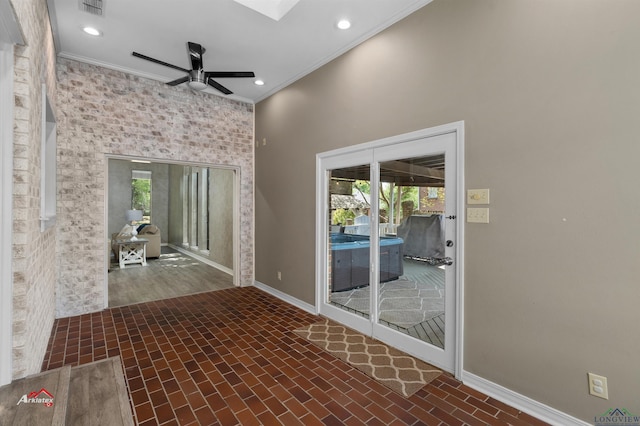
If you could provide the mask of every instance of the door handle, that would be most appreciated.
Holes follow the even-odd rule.
[[[439,266],[443,265],[450,266],[453,264],[453,259],[450,257],[443,257],[445,258],[441,258],[433,259],[436,261],[432,263],[429,263],[433,265],[434,266]]]

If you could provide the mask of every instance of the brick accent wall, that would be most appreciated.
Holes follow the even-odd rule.
[[[163,83],[84,63],[58,58],[58,77],[58,180],[57,255],[59,272],[57,282],[56,317],[64,317],[103,309],[105,302],[105,284],[108,252],[104,220],[106,181],[106,154],[136,156],[157,160],[195,162],[240,167],[240,272],[240,285],[251,285],[253,281],[253,229],[254,193],[253,105],[206,93],[195,92],[183,87],[170,87]]]
[[[46,83],[48,95],[55,113],[56,86],[55,69],[55,52],[46,4],[46,0],[21,0],[12,2],[25,42],[25,46],[16,46],[14,50],[14,99],[13,202],[13,353],[12,368],[14,380],[40,371],[54,319],[56,270],[55,264],[56,227],[51,227],[46,232],[40,233],[40,179],[42,123],[42,84]]]

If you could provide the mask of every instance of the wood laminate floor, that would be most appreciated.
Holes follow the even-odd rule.
[[[156,259],[147,259],[147,265],[128,265],[121,270],[113,258],[108,276],[109,307],[115,307],[170,298],[233,287],[233,276],[226,273],[166,246],[162,246],[161,256]]]

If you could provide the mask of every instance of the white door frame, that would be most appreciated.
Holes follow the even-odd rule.
[[[222,266],[213,262],[207,258],[192,252],[184,252],[200,261],[223,271],[232,273],[233,283],[234,287],[241,287],[241,280],[240,262],[241,253],[241,238],[240,209],[241,167],[209,163],[204,163],[156,158],[133,156],[129,156],[114,154],[105,154],[104,165],[104,209],[103,213],[104,217],[104,241],[110,241],[111,237],[108,230],[109,218],[109,160],[123,160],[128,161],[135,160],[150,161],[154,163],[162,164],[216,168],[234,171],[233,186],[233,225],[233,233],[232,237],[233,241],[233,271],[225,271]],[[104,272],[103,292],[104,296],[103,306],[105,309],[109,307],[109,276],[108,278],[111,246],[105,247],[107,254]],[[181,247],[175,247],[180,251]]]
[[[0,263],[0,386],[11,383],[12,379],[13,319],[13,282],[12,255],[13,235],[12,231],[13,219],[13,124],[14,94],[13,90],[14,70],[14,44],[23,44],[22,36],[11,5],[8,0],[0,0],[0,153]]]
[[[454,301],[455,309],[455,336],[452,372],[458,379],[463,369],[464,279],[464,212],[464,122],[460,121],[379,140],[322,153],[316,156],[316,278],[316,313],[323,315],[328,314],[338,321],[347,321],[351,327],[365,334],[371,333],[372,325],[370,319],[353,315],[341,309],[324,303],[324,292],[327,279],[327,272],[325,266],[325,259],[329,246],[326,238],[329,223],[327,201],[329,196],[326,183],[327,177],[322,167],[322,163],[328,159],[339,162],[352,165],[356,157],[362,164],[369,164],[374,161],[363,154],[363,150],[371,150],[416,140],[429,138],[446,134],[455,134],[456,164],[456,212],[452,214],[457,215],[456,224],[455,250],[456,272],[456,288]],[[375,250],[374,241],[371,248]]]

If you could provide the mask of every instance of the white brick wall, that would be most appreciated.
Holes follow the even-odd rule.
[[[185,161],[239,166],[241,179],[240,200],[240,283],[247,286],[253,282],[253,167],[254,161],[253,138],[253,105],[205,93],[200,93],[100,67],[60,58],[58,64],[58,187],[57,248],[58,276],[56,300],[56,316],[63,317],[99,310],[104,307],[107,255],[104,218],[105,200],[105,154],[141,156],[159,160]]]
[[[25,40],[25,46],[15,46],[14,86],[13,229],[13,378],[20,378],[40,371],[54,319],[55,297],[55,247],[56,232],[55,227],[44,233],[40,233],[40,171],[42,83],[46,82],[49,96],[55,106],[56,83],[55,76],[55,54],[45,0],[21,0],[12,2]]]

